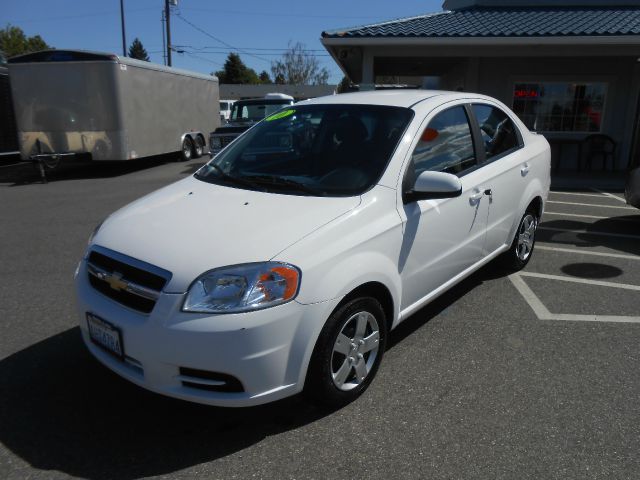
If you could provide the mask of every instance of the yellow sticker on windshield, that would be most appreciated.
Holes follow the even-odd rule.
[[[272,121],[277,120],[288,117],[289,116],[296,112],[295,111],[294,109],[289,109],[281,112],[276,113],[266,118],[266,121]]]

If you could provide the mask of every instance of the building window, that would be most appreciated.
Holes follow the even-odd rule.
[[[515,83],[513,93],[513,110],[529,129],[542,132],[600,132],[607,88],[605,83],[536,82]]]

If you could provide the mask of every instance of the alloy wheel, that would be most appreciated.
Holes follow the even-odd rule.
[[[353,389],[365,381],[375,363],[379,348],[380,334],[378,322],[373,314],[365,310],[354,314],[345,322],[336,339],[333,348],[331,360],[331,371],[334,384],[339,390],[346,391]]]
[[[537,226],[537,221],[534,215],[528,213],[524,217],[520,225],[518,232],[516,250],[516,254],[519,259],[524,262],[528,259],[532,251],[535,238],[535,233]]]

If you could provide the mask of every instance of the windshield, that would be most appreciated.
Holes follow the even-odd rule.
[[[233,122],[257,122],[277,111],[281,108],[291,103],[292,102],[283,101],[256,101],[249,103],[235,103],[232,108],[230,119]]]
[[[399,107],[360,105],[309,105],[305,106],[292,106],[272,115],[243,135],[196,173],[196,178],[213,183],[287,194],[327,196],[349,196],[358,195],[369,189],[381,176],[413,114],[412,110]]]

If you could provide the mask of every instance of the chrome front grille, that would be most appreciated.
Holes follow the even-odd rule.
[[[222,136],[221,139],[221,144],[223,148],[225,147],[238,137],[238,135],[234,135],[236,136]]]
[[[113,300],[135,310],[145,313],[151,313],[162,290],[171,277],[171,273],[167,271],[138,260],[104,248],[94,246],[87,259],[87,267],[88,279],[93,288]]]

